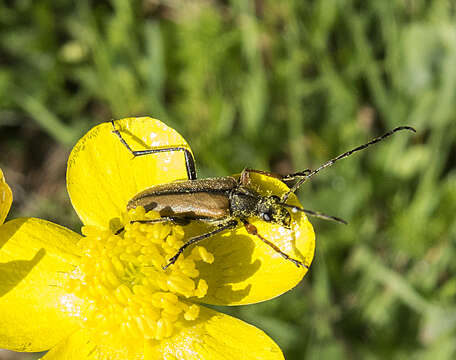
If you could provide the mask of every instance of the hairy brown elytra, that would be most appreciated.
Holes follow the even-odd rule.
[[[249,169],[244,169],[239,178],[229,176],[216,178],[196,179],[196,173],[195,162],[192,154],[186,147],[180,146],[163,147],[141,150],[133,150],[124,139],[112,119],[113,132],[134,157],[164,152],[183,151],[185,158],[188,180],[156,185],[152,186],[134,196],[127,204],[127,209],[131,209],[141,206],[147,211],[153,210],[159,212],[160,218],[152,220],[144,220],[138,221],[150,223],[172,222],[184,225],[194,221],[206,222],[214,227],[211,231],[191,238],[182,246],[163,268],[164,270],[176,262],[181,253],[189,246],[222,232],[243,225],[248,233],[260,239],[287,260],[292,261],[296,266],[309,267],[304,263],[291,257],[282,251],[274,244],[262,236],[254,225],[248,222],[248,217],[256,217],[263,221],[277,224],[286,227],[290,225],[291,216],[289,211],[295,212],[300,211],[309,215],[346,224],[344,220],[315,211],[300,208],[286,203],[289,197],[293,193],[309,178],[338,161],[385,139],[398,131],[405,130],[416,132],[414,128],[407,126],[397,127],[381,136],[377,137],[366,143],[350,150],[326,162],[314,170],[307,169],[299,172],[283,176],[259,170]],[[288,186],[289,190],[281,197],[275,196],[263,196],[249,187],[250,179],[250,173],[257,173],[276,178],[280,180]]]

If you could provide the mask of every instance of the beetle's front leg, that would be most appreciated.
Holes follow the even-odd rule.
[[[281,181],[285,183],[288,186],[292,185],[293,183],[302,178],[305,177],[311,173],[313,171],[310,169],[306,169],[295,173],[284,175],[281,179]]]
[[[252,224],[245,220],[243,220],[244,225],[248,233],[252,235],[256,236],[266,244],[272,248],[284,258],[287,260],[291,261],[293,263],[298,267],[302,266],[308,269],[309,267],[304,263],[291,257],[287,254],[282,251],[274,244],[259,234],[257,228]]]
[[[238,226],[238,221],[233,219],[213,230],[207,233],[194,237],[187,241],[184,245],[180,247],[176,254],[168,260],[168,264],[162,267],[164,271],[171,265],[176,262],[178,258],[187,247],[198,242],[215,235],[223,231],[234,228]]]
[[[256,173],[281,180],[282,176],[280,175],[261,170],[257,170],[249,168],[244,168],[240,176],[240,183],[244,186],[248,187],[248,186],[250,182],[250,173]]]
[[[312,170],[310,169],[306,169],[302,171],[290,174],[284,175],[284,176],[277,174],[265,171],[246,168],[241,172],[240,179],[240,183],[245,186],[248,186],[250,182],[250,173],[256,173],[270,177],[272,177],[280,180],[288,186],[291,186],[295,182],[300,179],[308,175]]]

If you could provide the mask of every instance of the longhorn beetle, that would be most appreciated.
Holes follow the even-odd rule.
[[[206,233],[190,238],[162,268],[167,269],[170,265],[174,264],[182,252],[189,246],[227,230],[236,228],[242,223],[249,234],[256,236],[287,260],[293,262],[296,266],[308,268],[306,264],[291,257],[282,251],[274,244],[259,234],[256,227],[247,221],[249,217],[256,217],[266,222],[274,223],[289,228],[291,217],[289,211],[296,212],[303,212],[309,215],[346,224],[345,220],[318,212],[297,207],[286,203],[289,196],[293,193],[307,180],[325,168],[331,166],[336,162],[385,139],[398,131],[405,130],[416,132],[414,128],[407,126],[400,126],[364,144],[354,148],[326,162],[314,170],[308,169],[295,173],[282,176],[264,171],[245,168],[238,179],[232,176],[202,179],[197,179],[194,158],[191,152],[184,146],[175,146],[155,148],[140,150],[133,150],[125,140],[112,119],[113,132],[134,157],[142,156],[164,152],[180,151],[184,153],[188,180],[156,185],[152,186],[134,196],[127,204],[127,210],[142,206],[148,211],[153,210],[159,212],[161,218],[150,220],[139,220],[135,222],[149,223],[172,222],[184,225],[192,221],[201,221],[213,225],[213,229]],[[290,189],[280,197],[274,195],[270,196],[263,196],[249,188],[249,173],[257,173],[276,178],[285,183]],[[115,233],[122,233],[123,228]]]

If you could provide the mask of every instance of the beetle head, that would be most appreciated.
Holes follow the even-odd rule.
[[[274,195],[272,196],[268,196],[262,197],[260,201],[257,204],[257,213],[260,218],[264,221],[279,224],[288,227],[291,221],[291,217],[287,209],[283,205],[279,197]]]

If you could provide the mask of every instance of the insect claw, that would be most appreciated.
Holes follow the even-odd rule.
[[[174,264],[175,263],[177,259],[180,254],[179,252],[178,254],[174,256],[168,260],[168,264],[167,264],[164,266],[162,266],[162,269],[165,270],[170,266]]]
[[[307,269],[310,268],[307,265],[302,262],[295,259],[289,257],[287,260],[289,260],[293,262],[298,268],[301,267],[303,267]]]
[[[110,121],[113,127],[112,133],[117,133],[118,131],[115,126],[114,119],[111,119]]]
[[[173,264],[174,264],[175,260],[174,262],[173,259],[169,259],[168,262],[169,260],[168,264],[167,264],[163,266],[162,267],[163,270],[165,270],[170,266]]]
[[[124,231],[126,229],[123,227],[121,228],[116,231],[115,231],[114,235],[118,235]]]

